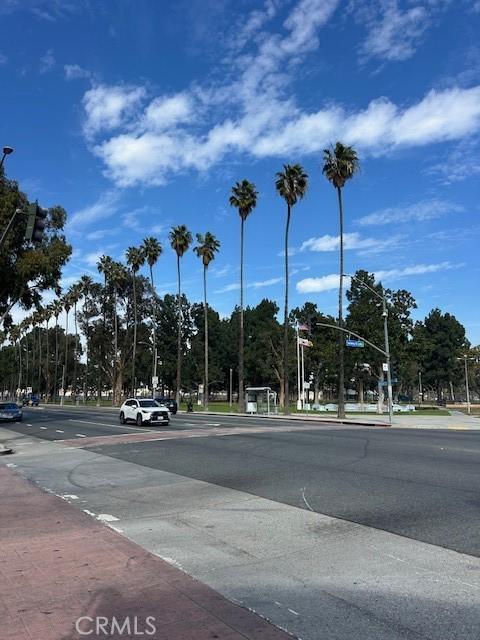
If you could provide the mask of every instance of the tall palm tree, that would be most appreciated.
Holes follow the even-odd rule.
[[[73,392],[75,401],[77,396],[77,372],[78,350],[78,333],[77,310],[77,305],[80,300],[82,296],[82,288],[79,282],[72,285],[69,291],[69,295],[70,301],[73,306],[74,310],[74,325],[75,335],[74,358]]]
[[[46,332],[46,402],[48,403],[50,392],[50,378],[51,366],[50,357],[49,334],[49,323],[53,315],[53,308],[52,304],[46,306],[44,316]]]
[[[69,292],[68,291],[62,299],[62,304],[65,311],[66,324],[65,331],[64,363],[62,377],[62,384],[63,394],[60,402],[63,406],[66,392],[66,385],[68,369],[68,326],[69,314],[71,307],[71,301]]]
[[[276,189],[279,195],[286,201],[287,207],[287,217],[285,231],[285,241],[284,245],[285,261],[285,295],[284,318],[283,355],[284,377],[284,413],[289,415],[289,387],[288,330],[288,316],[289,312],[288,305],[289,284],[288,247],[289,231],[292,207],[305,195],[308,184],[308,176],[299,164],[292,165],[284,164],[283,171],[276,174]]]
[[[134,321],[134,335],[133,346],[132,369],[132,376],[133,394],[135,397],[136,388],[135,373],[137,338],[137,327],[138,323],[137,310],[136,281],[136,275],[139,270],[145,263],[145,254],[142,247],[129,247],[126,252],[126,257],[127,263],[130,267],[132,272],[133,286],[133,299]]]
[[[350,180],[359,169],[359,161],[356,151],[350,146],[346,146],[339,142],[337,142],[334,148],[324,150],[322,173],[337,191],[339,211],[339,237],[340,241],[339,280],[339,309],[338,316],[339,328],[343,327],[343,287],[344,265],[343,229],[344,225],[343,214],[342,189],[349,178]],[[344,339],[343,332],[339,331],[339,343],[338,418],[345,418],[344,375]]]
[[[237,209],[241,219],[240,248],[240,320],[239,343],[238,396],[238,411],[242,413],[245,409],[244,386],[244,307],[243,303],[244,291],[243,279],[244,261],[244,223],[256,206],[257,202],[258,193],[254,184],[245,179],[232,186],[229,204]]]
[[[87,275],[83,275],[80,279],[80,284],[84,301],[84,311],[86,323],[85,337],[86,339],[86,361],[84,381],[84,400],[86,404],[88,401],[88,379],[89,357],[89,321],[88,298],[91,292],[94,283],[91,277]]]
[[[103,254],[97,263],[97,271],[104,276],[104,287],[102,305],[104,341],[106,338],[106,324],[107,302],[107,289],[108,279],[112,269],[113,260],[110,256]],[[98,368],[97,391],[98,395],[97,400],[99,405],[101,399],[102,377],[102,368],[100,365]],[[106,365],[107,354],[102,342],[100,349],[101,351],[99,355],[101,359]]]
[[[198,244],[194,249],[198,257],[202,259],[203,267],[204,301],[204,357],[205,361],[204,368],[204,409],[208,410],[209,387],[208,366],[208,315],[207,292],[207,270],[210,263],[215,257],[215,253],[220,249],[220,243],[215,236],[208,232],[204,236],[198,232],[196,236]]]
[[[153,300],[153,312],[152,316],[153,322],[153,358],[152,377],[156,375],[157,352],[156,347],[157,319],[157,305],[153,274],[153,267],[161,255],[163,250],[159,241],[154,237],[146,237],[143,242],[143,249],[145,254],[145,258],[150,270],[150,276]],[[155,394],[155,386],[152,381],[153,396]]]
[[[178,406],[180,402],[181,376],[182,334],[182,319],[181,296],[181,282],[180,259],[190,247],[193,239],[191,233],[185,225],[180,225],[172,228],[169,234],[169,238],[172,249],[176,252],[177,258],[177,275],[178,281],[177,316],[178,327],[177,336],[177,362],[176,385],[176,399]]]
[[[63,308],[61,300],[57,298],[52,304],[53,311],[53,315],[55,319],[55,354],[54,377],[54,403],[57,399],[58,385],[58,365],[59,355],[58,332],[58,318]]]

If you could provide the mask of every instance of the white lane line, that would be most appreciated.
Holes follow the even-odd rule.
[[[134,431],[140,432],[144,431],[148,432],[151,430],[131,427],[125,425],[119,426],[121,425],[115,425],[108,423],[103,423],[83,420],[77,419],[69,419],[69,422],[73,422],[85,424],[89,424],[97,426],[105,426],[113,428],[122,429],[128,429]]]
[[[59,433],[64,433],[64,431],[62,430],[56,429],[56,432]]]
[[[28,422],[26,426],[30,427],[34,426],[33,425],[29,423]]]
[[[42,430],[46,430],[48,428],[44,426],[40,426],[41,431]]]
[[[102,513],[97,515],[97,519],[103,522],[112,522],[119,521],[119,518],[110,514],[106,514]]]
[[[7,463],[6,466],[11,468],[15,468],[18,466],[14,463]]]
[[[305,504],[309,510],[315,513],[315,511],[310,505],[307,500],[305,496],[305,492],[306,488],[305,486],[302,490],[302,497]]]
[[[74,434],[78,437],[82,438],[86,438],[87,436],[83,434],[77,433],[78,434]]]
[[[299,613],[289,608],[288,607],[288,611],[293,614],[297,616],[299,616]]]

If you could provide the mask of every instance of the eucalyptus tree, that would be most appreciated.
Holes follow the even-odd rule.
[[[344,245],[343,238],[344,222],[343,211],[342,190],[348,180],[352,178],[359,169],[359,162],[357,154],[353,147],[337,142],[334,148],[324,150],[322,173],[337,191],[339,212],[339,284],[338,319],[339,327],[343,328],[343,289],[344,267]],[[345,418],[344,376],[344,337],[343,332],[339,330],[339,343],[338,414],[338,418]]]
[[[308,184],[308,176],[299,164],[291,165],[285,164],[282,171],[276,173],[276,189],[278,193],[285,201],[287,205],[287,216],[285,230],[284,252],[285,256],[285,292],[284,315],[283,353],[284,367],[284,413],[288,414],[290,410],[289,401],[289,351],[288,347],[289,307],[289,260],[288,249],[289,231],[291,216],[291,209],[299,200],[303,198],[307,190]]]
[[[89,341],[90,336],[89,335],[89,308],[88,310],[89,298],[94,283],[91,277],[87,275],[82,275],[79,282],[84,300],[84,312],[86,325],[85,326],[86,352],[86,361],[84,381],[84,402],[88,402],[88,376],[90,348]]]
[[[54,402],[57,398],[58,386],[58,367],[59,353],[58,330],[58,320],[59,316],[63,309],[63,305],[61,299],[57,299],[52,302],[53,315],[55,319],[55,354],[54,377]]]
[[[73,306],[74,312],[74,328],[75,332],[74,355],[74,364],[73,387],[74,398],[76,402],[77,390],[77,372],[78,350],[78,333],[77,310],[77,305],[83,295],[82,288],[80,283],[76,283],[71,286],[69,291],[69,295],[70,301]]]
[[[134,322],[133,348],[132,365],[132,374],[133,396],[136,392],[135,370],[136,360],[137,336],[138,322],[137,303],[136,280],[136,275],[145,262],[145,254],[142,247],[129,247],[126,252],[126,257],[127,263],[132,272],[133,288],[133,300]]]
[[[237,209],[241,219],[240,244],[240,319],[239,342],[239,356],[238,379],[239,388],[238,395],[238,408],[239,412],[244,412],[245,408],[244,387],[244,303],[243,305],[244,291],[243,273],[244,271],[244,223],[257,204],[258,193],[254,184],[245,179],[232,186],[229,204]]]
[[[143,249],[145,254],[145,258],[150,270],[150,279],[152,290],[152,296],[153,302],[152,309],[153,331],[153,360],[152,375],[156,376],[157,350],[156,343],[157,321],[157,301],[154,284],[153,271],[153,267],[157,262],[163,251],[163,249],[159,241],[154,237],[146,237],[143,242]],[[155,386],[152,381],[152,387],[155,395]]]
[[[176,384],[176,398],[177,404],[180,404],[181,374],[182,346],[182,311],[181,288],[181,281],[180,260],[189,248],[193,239],[191,233],[185,225],[179,225],[171,229],[169,235],[170,245],[175,252],[177,257],[177,270],[178,286],[177,309],[177,361]]]
[[[209,361],[208,354],[209,350],[208,339],[208,315],[207,292],[207,272],[209,264],[215,257],[215,253],[219,251],[220,243],[214,235],[207,231],[204,237],[200,232],[196,234],[198,244],[194,249],[197,256],[202,259],[203,269],[204,303],[204,409],[208,410],[209,388],[209,371],[208,367]]]

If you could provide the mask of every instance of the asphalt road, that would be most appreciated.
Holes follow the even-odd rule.
[[[245,436],[213,437],[117,445],[103,445],[92,449],[98,453],[145,466],[201,480],[293,506],[329,515],[480,557],[480,434],[468,433],[410,430],[383,430],[356,428],[278,433],[254,433]]]
[[[51,406],[45,407],[24,408],[23,421],[18,423],[4,422],[0,424],[9,430],[47,440],[54,441],[87,437],[116,435],[124,433],[139,433],[160,430],[184,430],[194,428],[208,428],[212,426],[238,426],[238,418],[209,416],[198,414],[180,414],[171,417],[171,421],[168,427],[164,425],[137,427],[133,422],[126,425],[119,425],[119,411],[106,408],[92,408]]]

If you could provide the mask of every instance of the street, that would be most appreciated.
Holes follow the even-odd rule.
[[[3,425],[11,434],[16,455],[1,459],[24,476],[112,526],[116,530],[240,604],[255,611],[300,638],[446,638],[477,639],[480,604],[480,542],[477,531],[480,524],[480,437],[478,432],[350,427],[332,424],[193,414],[173,416],[169,428],[120,426],[116,410],[43,407],[25,410],[23,424]]]

